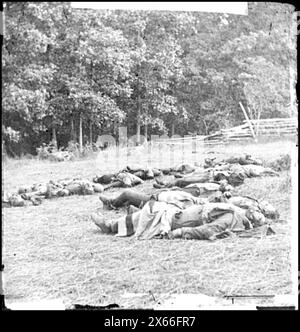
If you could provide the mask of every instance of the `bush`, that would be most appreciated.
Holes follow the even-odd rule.
[[[43,159],[41,160],[48,159],[50,154],[51,154],[52,145],[51,143],[51,147],[49,143],[47,146],[44,142],[41,146],[37,148],[37,153],[38,159]]]
[[[70,152],[75,158],[79,158],[80,156],[79,144],[77,142],[73,141],[70,141],[69,140],[68,145],[66,150]]]
[[[61,147],[58,151],[55,146],[51,143],[47,145],[44,142],[41,147],[37,148],[38,158],[39,159],[45,160],[46,159],[51,161],[58,162],[68,160],[72,160],[74,157],[74,153],[67,150],[68,149],[65,150]]]
[[[82,152],[80,152],[79,145],[76,141],[69,141],[67,148],[60,148],[57,150],[52,143],[47,144],[43,143],[39,148],[37,148],[38,159],[47,159],[53,161],[57,161],[72,160],[76,158],[82,158],[89,157],[95,152],[100,150],[93,142],[92,144],[88,143],[83,147]]]

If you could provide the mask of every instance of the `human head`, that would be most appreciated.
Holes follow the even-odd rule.
[[[274,219],[278,219],[279,217],[279,213],[274,206],[272,206],[269,202],[265,201],[263,201],[259,203],[259,207],[261,211],[266,218]]]
[[[258,210],[252,207],[250,207],[246,212],[246,216],[249,220],[251,223],[253,227],[258,227],[263,225],[266,224],[266,219],[264,215]]]
[[[200,193],[200,189],[199,188],[195,186],[196,187],[192,187],[184,188],[184,191],[187,192],[196,197],[199,197],[201,192]]]
[[[154,173],[151,168],[147,168],[145,171],[145,178],[148,179],[153,179],[154,177]]]
[[[229,191],[225,191],[223,194],[223,195],[226,199],[230,199],[232,196],[231,192]]]
[[[219,190],[223,192],[224,192],[227,185],[228,185],[228,181],[225,179],[223,179],[219,181],[220,186]]]
[[[198,197],[195,199],[195,203],[199,205],[202,205],[208,203],[208,199],[206,198],[202,198]]]
[[[222,193],[229,192],[233,190],[233,187],[230,185],[229,185],[227,180],[225,179],[222,180],[218,183],[220,183],[220,187],[219,189]]]

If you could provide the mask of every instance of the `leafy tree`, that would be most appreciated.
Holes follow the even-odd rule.
[[[6,149],[10,154],[33,153],[42,142],[57,141],[59,146],[67,146],[69,140],[78,141],[81,148],[85,143],[96,141],[96,136],[103,133],[117,135],[117,125],[127,125],[129,135],[174,134],[184,135],[190,133],[209,134],[218,129],[241,123],[244,118],[239,106],[239,101],[248,106],[252,117],[267,117],[288,116],[287,108],[295,103],[290,96],[293,89],[290,78],[296,63],[295,37],[291,30],[293,9],[290,5],[274,3],[249,3],[249,16],[244,16],[215,13],[153,11],[101,11],[73,9],[69,2],[5,2],[5,12],[6,25],[2,61],[2,78],[3,138]]]

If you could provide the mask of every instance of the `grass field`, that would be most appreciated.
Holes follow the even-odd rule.
[[[91,221],[89,215],[101,206],[97,195],[64,197],[44,201],[42,205],[36,206],[3,209],[3,259],[5,267],[5,287],[6,303],[42,299],[61,299],[68,305],[75,303],[94,305],[116,303],[125,308],[150,308],[171,294],[188,293],[200,293],[213,296],[221,296],[233,294],[248,295],[265,295],[292,294],[291,265],[291,234],[294,221],[291,216],[291,181],[289,172],[282,172],[279,178],[270,177],[247,179],[243,185],[236,189],[235,193],[266,199],[277,207],[281,216],[279,221],[272,226],[277,234],[255,238],[243,238],[235,237],[211,242],[205,241],[163,240],[137,241],[131,238],[120,238],[102,234]],[[214,152],[216,156],[220,157],[247,152],[266,161],[272,160],[284,153],[291,153],[294,144],[289,141],[277,141],[258,144],[249,143],[245,144],[214,147],[185,155],[183,159],[180,148],[166,161],[166,152],[161,150],[152,151],[152,155],[142,151],[114,161],[114,151],[102,153],[83,160],[55,163],[33,160],[6,160],[3,166],[3,189],[13,192],[22,184],[29,185],[37,182],[79,175],[90,179],[104,170],[116,171],[127,164],[139,162],[145,164],[160,165],[165,162],[201,161]],[[135,189],[150,192],[155,192],[151,182],[147,181]],[[106,218],[116,218],[126,211],[103,211]],[[122,189],[110,189],[107,194],[114,196]],[[129,294],[136,293],[136,297]]]

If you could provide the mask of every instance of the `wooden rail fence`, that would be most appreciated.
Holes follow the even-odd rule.
[[[181,144],[189,144],[203,142],[204,145],[221,144],[231,141],[239,141],[247,139],[253,139],[258,137],[287,136],[293,136],[297,137],[298,133],[298,122],[297,118],[275,118],[271,119],[265,119],[245,121],[242,125],[237,126],[227,129],[223,129],[211,135],[203,136],[198,135],[194,136],[187,136],[175,138],[164,138],[154,141],[158,143],[174,145]],[[252,130],[250,127],[251,124]]]

